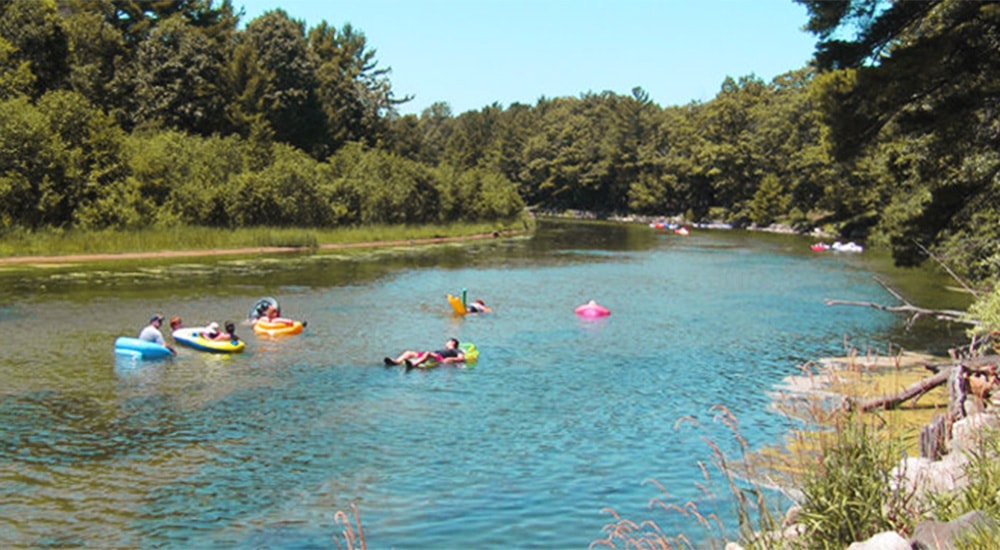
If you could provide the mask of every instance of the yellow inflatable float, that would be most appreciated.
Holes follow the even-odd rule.
[[[493,311],[481,300],[476,300],[470,304],[466,301],[466,290],[463,288],[461,298],[450,294],[447,295],[447,300],[457,315],[465,315],[471,313],[483,313]]]
[[[467,314],[468,312],[462,299],[458,297],[448,294],[447,299],[449,303],[454,310],[456,314],[463,315]]]

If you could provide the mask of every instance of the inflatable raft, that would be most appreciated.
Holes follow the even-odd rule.
[[[465,365],[471,365],[477,362],[479,355],[479,351],[473,343],[467,342],[459,345],[459,348],[462,352],[464,356],[464,361],[459,363],[453,363],[454,366],[461,367]],[[441,365],[441,363],[432,355],[428,360],[421,364],[412,368],[433,368]]]
[[[473,343],[463,343],[465,344],[460,344],[459,348],[462,349],[465,359],[465,363],[475,363],[478,359],[479,355],[479,351]]]
[[[610,310],[596,303],[596,302],[592,300],[587,303],[577,307],[575,310],[576,315],[586,318],[592,318],[605,317],[610,315]]]
[[[244,351],[246,343],[239,339],[231,340],[211,340],[202,336],[201,333],[206,328],[183,328],[177,330],[172,333],[174,340],[184,345],[200,351],[215,353],[240,353]]]
[[[169,348],[159,344],[136,338],[123,336],[117,338],[115,342],[115,351],[116,355],[145,359],[157,359],[171,357],[173,354]]]
[[[301,333],[304,327],[304,323],[300,321],[290,320],[283,322],[268,322],[264,317],[256,321],[253,326],[254,333],[259,335],[276,336],[293,335]]]

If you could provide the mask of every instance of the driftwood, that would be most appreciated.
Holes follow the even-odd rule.
[[[932,389],[945,383],[948,379],[951,373],[951,369],[943,369],[933,376],[924,379],[914,384],[895,394],[862,400],[853,404],[852,407],[863,412],[871,411],[875,409],[890,410],[894,409],[907,400],[917,398],[925,394]]]
[[[953,364],[936,366],[924,365],[935,374],[891,395],[848,402],[849,407],[865,412],[877,409],[890,410],[897,408],[905,401],[918,398],[940,385],[948,384],[949,401],[947,414],[936,415],[930,424],[924,427],[920,434],[920,451],[922,457],[937,461],[943,454],[951,435],[952,424],[974,412],[983,411],[991,402],[992,393],[1000,387],[1000,355],[978,356],[985,350],[996,349],[997,342],[992,333],[981,338],[974,336],[970,345],[950,350]],[[931,309],[914,306],[901,294],[876,276],[876,281],[899,301],[902,305],[891,306],[867,302],[825,299],[826,305],[844,305],[870,307],[882,311],[908,314],[907,328],[911,327],[920,317],[929,317],[939,320],[977,326],[981,324],[978,320],[972,319],[964,311]],[[962,283],[966,290],[973,291]]]
[[[919,439],[920,457],[934,461],[939,460],[946,452],[946,446],[951,437],[950,428],[952,423],[948,421],[947,415],[939,414],[934,416],[930,424],[923,427],[920,433]]]
[[[883,311],[909,314],[910,317],[907,322],[907,327],[911,326],[921,317],[930,317],[941,320],[978,326],[979,322],[968,317],[966,312],[958,310],[944,310],[923,308],[912,304],[900,293],[891,287],[879,277],[873,278],[898,300],[903,305],[891,306],[869,302],[825,299],[824,303],[829,306],[836,305],[843,305],[868,307]]]
[[[851,403],[852,408],[864,412],[877,409],[886,410],[896,409],[903,403],[911,399],[916,399],[933,389],[951,380],[949,391],[949,415],[954,421],[969,415],[964,405],[970,394],[984,403],[989,400],[994,389],[1000,386],[1000,356],[993,355],[968,359],[957,363],[945,365],[924,365],[935,374],[923,379],[894,394],[855,401]]]
[[[1000,387],[1000,356],[988,356],[976,358],[950,365],[926,366],[936,374],[915,383],[895,394],[850,402],[852,408],[865,412],[877,409],[890,410],[897,408],[905,401],[918,398],[934,388],[947,383],[949,396],[947,413],[935,415],[931,423],[923,427],[919,435],[919,444],[921,457],[937,461],[946,451],[951,435],[951,427],[954,422],[968,416],[974,412],[982,412],[990,402],[993,391]]]

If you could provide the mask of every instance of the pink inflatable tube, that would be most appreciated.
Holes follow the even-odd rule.
[[[591,301],[576,308],[575,312],[578,316],[591,318],[596,317],[604,317],[610,315],[610,311],[606,308],[596,303],[595,301],[591,300]]]

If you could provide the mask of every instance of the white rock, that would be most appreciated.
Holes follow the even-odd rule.
[[[865,541],[852,543],[847,550],[912,550],[910,543],[896,532],[889,531],[877,534],[873,536]]]
[[[1000,426],[1000,419],[993,413],[979,413],[956,421],[952,426],[952,438],[950,445],[952,453],[973,450],[980,450],[984,442],[984,437],[991,437]]]

